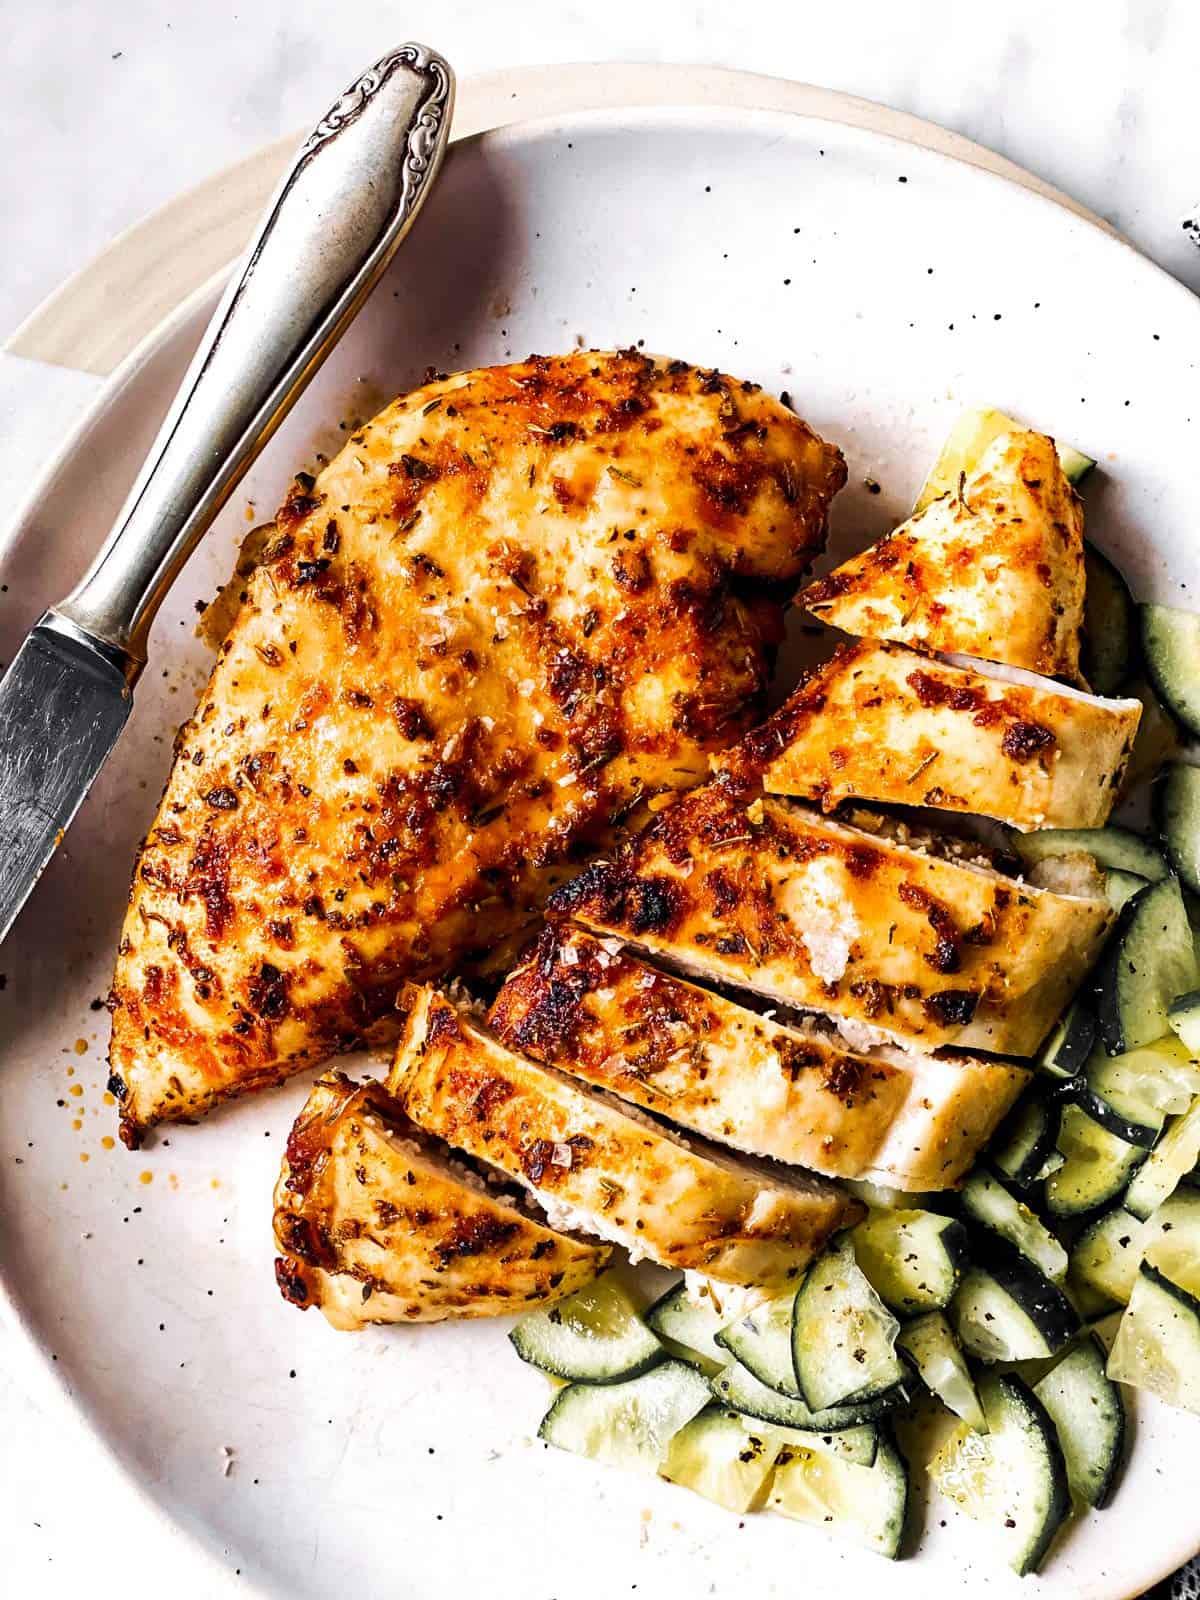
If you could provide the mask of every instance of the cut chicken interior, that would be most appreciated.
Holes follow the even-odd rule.
[[[405,979],[445,974],[530,923],[550,887],[649,796],[702,781],[709,753],[736,739],[761,711],[771,649],[781,635],[782,594],[823,546],[829,502],[846,478],[841,454],[755,385],[638,353],[583,352],[444,377],[394,402],[313,479],[298,480],[262,550],[195,715],[180,731],[171,778],[137,864],[114,977],[111,1067],[127,1144],[158,1119],[193,1119],[223,1096],[268,1083],[357,1043],[395,1038],[394,995]]]
[[[1085,591],[1082,508],[1064,474],[1052,439],[1032,431],[1002,434],[987,447],[976,470],[894,531],[804,590],[801,602],[821,620],[857,637],[898,641],[932,652],[956,652],[1078,682],[1080,637]]]
[[[831,659],[811,671],[780,709],[729,753],[713,759],[717,768],[769,792],[815,801],[828,811],[850,798],[985,815],[1023,830],[1050,827],[1090,828],[1104,825],[1116,799],[1142,711],[1137,699],[1101,699],[1044,679],[981,662],[949,664],[900,646],[864,640],[842,645]]]
[[[377,1083],[356,1084],[334,1072],[317,1081],[291,1132],[275,1193],[276,1278],[285,1297],[300,1307],[319,1306],[333,1327],[350,1330],[372,1323],[428,1322],[505,1314],[570,1293],[595,1277],[607,1262],[609,1247],[553,1230],[523,1189],[472,1165],[411,1123],[398,1103]]]
[[[550,914],[629,941],[687,973],[741,987],[790,1006],[866,1023],[927,1049],[944,1045],[1024,1056],[1036,1050],[1094,960],[1113,917],[1106,901],[1048,893],[966,860],[952,860],[835,822],[797,804],[747,793],[721,778],[672,802],[612,860],[591,865],[551,896]]]
[[[553,1224],[574,1227],[621,1244],[632,1254],[728,1283],[767,1289],[793,1282],[835,1229],[852,1224],[862,1212],[859,1203],[825,1180],[771,1163],[736,1156],[698,1139],[686,1139],[664,1123],[613,1096],[517,1053],[433,989],[416,987],[407,994],[408,1018],[388,1082],[414,1122],[459,1148],[505,1171],[532,1191]]]
[[[863,1024],[844,1024],[860,1046],[854,1049],[828,1022],[789,1015],[786,1023],[646,965],[612,939],[600,939],[570,924],[548,927],[499,993],[490,1013],[490,1024],[507,1045],[613,1092],[710,1139],[837,1177],[862,1178],[917,1191],[947,1188],[958,1182],[1030,1077],[1021,1067],[962,1055],[935,1057],[894,1048]]]

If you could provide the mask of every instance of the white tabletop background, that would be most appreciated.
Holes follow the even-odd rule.
[[[405,37],[422,39],[445,53],[461,76],[507,65],[595,60],[670,61],[745,68],[852,92],[944,124],[1032,170],[1105,217],[1159,263],[1200,291],[1200,232],[1183,226],[1200,217],[1200,6],[1193,0],[762,0],[750,5],[698,0],[212,0],[42,0],[4,7],[0,72],[6,157],[1,166],[0,340],[46,295],[121,230],[196,181],[314,118],[359,68]],[[41,1411],[6,1370],[0,1335],[0,1591],[16,1596],[26,1583],[48,1597],[118,1590],[129,1600],[170,1593],[173,1600],[214,1592],[183,1571],[162,1528],[150,1522],[82,1432]],[[11,505],[30,462],[12,441],[45,436],[49,422],[62,429],[91,391],[63,374],[50,412],[34,417],[22,398],[20,365],[11,363],[0,386],[0,500]]]

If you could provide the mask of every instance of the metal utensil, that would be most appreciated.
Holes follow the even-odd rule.
[[[198,541],[365,300],[411,225],[436,176],[447,143],[453,99],[453,74],[443,57],[411,42],[389,53],[359,77],[315,128],[295,159],[211,322],[154,445],[106,543],[73,593],[48,610],[29,634],[0,683],[0,940],[5,935],[124,728],[155,612]]]

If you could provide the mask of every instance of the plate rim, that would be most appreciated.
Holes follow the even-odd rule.
[[[165,1533],[202,1562],[213,1583],[232,1584],[232,1575],[216,1553],[212,1536],[166,1508],[124,1447],[112,1437],[94,1400],[73,1390],[68,1374],[52,1361],[43,1331],[24,1314],[16,1288],[0,1264],[0,1325],[10,1338],[15,1359],[9,1369],[25,1383],[36,1401],[74,1426],[85,1428],[94,1447],[114,1466],[141,1507]],[[865,143],[913,149],[914,141],[896,133],[807,111],[711,102],[650,105],[624,104],[566,112],[552,111],[479,130],[455,142],[474,145],[489,137],[512,143],[544,136],[549,129],[593,128],[641,115],[663,126],[670,117],[707,119],[747,112],[764,121],[804,121],[853,134]],[[7,529],[8,536],[25,525],[48,488],[91,430],[136,382],[142,369],[197,313],[230,269],[228,263],[192,290],[142,338],[112,373],[36,478]],[[1200,315],[1200,297],[1100,220],[1049,191],[1031,186],[1020,177],[963,159],[959,154],[926,144],[917,146],[923,157],[973,169],[981,178],[1011,186],[1036,205],[1066,212],[1065,225],[1095,231],[1105,243],[1127,255],[1139,271],[1149,270],[1193,309],[1187,315]],[[1126,1596],[1130,1600],[1186,1563],[1197,1551],[1191,1538],[1164,1562],[1160,1551],[1153,1574]],[[240,1593],[272,1595],[269,1579],[239,1576]],[[8,539],[0,537],[0,554]],[[752,74],[729,74],[748,79]]]
[[[130,226],[50,292],[7,338],[2,348],[9,353],[107,376],[191,294],[204,287],[236,257],[303,136],[294,132],[273,141],[188,188]],[[469,75],[458,84],[451,142],[551,115],[573,115],[586,110],[697,106],[779,111],[790,115],[813,116],[887,135],[1019,182],[1116,237],[1110,224],[1041,177],[949,128],[866,98],[791,79],[727,67],[619,61],[534,65]]]

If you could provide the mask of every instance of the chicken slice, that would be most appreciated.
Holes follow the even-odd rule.
[[[316,1304],[335,1328],[354,1329],[373,1323],[434,1322],[450,1318],[501,1315],[570,1293],[595,1277],[607,1263],[609,1248],[552,1230],[521,1189],[483,1176],[409,1121],[400,1105],[377,1083],[355,1084],[337,1072],[318,1080],[291,1132],[275,1193],[276,1274],[283,1296],[303,1309]]]
[[[977,469],[964,482],[804,591],[801,602],[821,620],[855,636],[898,641],[932,652],[959,653],[1077,682],[1085,589],[1082,504],[1062,471],[1053,440],[1037,432],[1021,431],[1001,435],[986,449]]]
[[[1103,699],[1012,669],[977,663],[950,665],[897,645],[859,641],[841,646],[832,658],[811,671],[780,709],[713,765],[769,792],[815,801],[828,811],[847,799],[865,799],[985,815],[1024,830],[1053,827],[1090,828],[1104,825],[1114,804],[1141,716],[1140,700]]]
[[[554,1224],[579,1229],[623,1245],[634,1259],[643,1258],[749,1288],[778,1289],[793,1281],[834,1230],[854,1223],[863,1211],[859,1203],[825,1180],[734,1155],[680,1134],[622,1101],[518,1054],[435,991],[425,987],[408,995],[409,1015],[387,1084],[416,1123],[448,1142],[500,1168],[529,1189]]]
[[[127,1144],[158,1119],[194,1119],[223,1096],[274,1081],[356,1043],[394,1038],[393,997],[405,978],[441,974],[530,922],[552,884],[647,796],[699,782],[709,753],[739,737],[758,712],[782,615],[778,593],[822,547],[829,502],[846,477],[841,455],[756,385],[635,353],[579,353],[446,377],[398,400],[349,441],[315,481],[299,480],[266,544],[194,718],[180,731],[170,783],[137,865],[114,978],[111,1066]]]
[[[674,800],[611,861],[592,865],[550,897],[549,913],[625,939],[691,974],[739,986],[791,1006],[867,1023],[928,1049],[944,1045],[1025,1056],[1034,1052],[1092,963],[1113,917],[1106,901],[1051,894],[962,859],[952,860],[829,820],[801,806],[760,796],[753,800],[725,779]]]
[[[1028,1080],[1025,1069],[966,1056],[932,1057],[890,1047],[882,1041],[858,1050],[816,1019],[793,1017],[786,1024],[647,965],[611,940],[601,940],[570,925],[549,926],[500,991],[490,1012],[490,1024],[509,1047],[570,1072],[712,1140],[837,1177],[862,1178],[917,1192],[951,1187],[961,1178]]]

